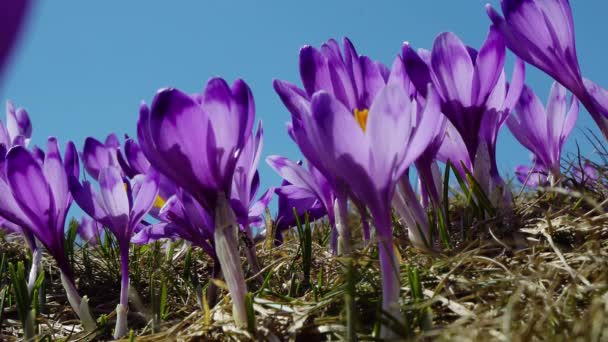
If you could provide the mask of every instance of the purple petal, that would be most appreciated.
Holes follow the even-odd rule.
[[[145,174],[150,166],[150,162],[146,158],[143,152],[138,144],[132,139],[127,139],[125,142],[125,156],[127,160],[130,167],[136,172],[140,174]]]
[[[94,220],[86,216],[82,216],[81,220],[80,220],[77,232],[81,239],[86,242],[90,245],[97,245],[100,240],[102,228],[100,224]]]
[[[111,222],[113,231],[118,237],[123,237],[127,233],[129,216],[129,201],[119,169],[114,166],[104,168],[100,171],[99,176],[100,193],[103,200],[103,204]]]
[[[31,137],[32,133],[32,127],[30,119],[28,114],[24,109],[20,108],[15,110],[11,102],[7,100],[6,115],[7,113],[6,129],[10,139],[12,143],[17,136],[23,136],[28,142]]]
[[[495,28],[491,27],[487,37],[477,56],[474,68],[472,95],[473,96],[472,103],[478,106],[482,106],[494,88],[503,70],[506,54],[506,50],[504,42],[502,38]]]
[[[39,233],[38,238],[47,244],[53,239],[55,233],[54,229],[55,217],[55,205],[53,199],[53,195],[40,165],[30,153],[23,146],[16,146],[9,151],[7,156],[6,167],[7,177],[13,194],[18,204],[34,225]]]
[[[150,209],[154,203],[158,194],[158,190],[159,176],[157,172],[152,169],[150,170],[137,186],[137,191],[134,191],[134,201],[130,216],[129,227],[133,228],[136,227]]]
[[[112,165],[116,165],[112,156],[110,149],[100,142],[92,137],[89,137],[85,139],[82,155],[83,162],[85,170],[96,180],[98,180],[101,169],[106,168]]]
[[[331,80],[327,58],[312,46],[305,46],[300,51],[300,75],[305,89],[309,96],[312,96],[316,91],[323,90],[333,93],[333,86]]]
[[[273,86],[275,90],[281,99],[283,103],[292,115],[294,117],[299,119],[300,117],[309,113],[310,111],[310,102],[306,93],[294,85],[288,82],[279,80],[273,80]]]
[[[466,107],[472,105],[472,88],[474,68],[469,54],[465,46],[457,36],[450,32],[446,32],[439,35],[435,40],[432,51],[431,62],[433,71],[432,76],[440,94],[443,100],[450,102],[454,101],[459,103]]]
[[[56,211],[54,215],[56,221],[53,226],[58,230],[57,234],[62,235],[64,230],[66,216],[72,200],[71,196],[69,192],[67,175],[61,157],[57,143],[56,138],[48,138],[47,149],[43,167],[44,176],[48,182],[53,198],[54,206]]]

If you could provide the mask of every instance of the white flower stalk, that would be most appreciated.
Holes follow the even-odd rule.
[[[218,202],[215,215],[215,229],[214,234],[215,246],[219,262],[233,302],[233,317],[237,326],[242,327],[247,327],[247,314],[245,304],[245,298],[247,290],[239,255],[237,234],[238,232],[238,226],[235,215],[224,194],[218,195]]]

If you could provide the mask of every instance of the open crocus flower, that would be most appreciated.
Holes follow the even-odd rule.
[[[23,0],[19,1],[4,1],[0,3],[0,73],[2,72],[14,45],[17,39],[27,12],[30,6],[31,0]]]
[[[130,183],[123,178],[120,168],[116,165],[98,165],[102,167],[97,172],[100,191],[95,191],[89,181],[85,181],[81,184],[78,178],[78,173],[69,173],[69,186],[76,202],[93,219],[109,229],[116,238],[120,252],[121,272],[121,286],[120,301],[116,308],[117,316],[114,338],[122,337],[127,330],[128,289],[129,285],[129,247],[131,239],[141,221],[151,208],[156,198],[158,191],[158,174],[151,169],[145,176],[141,175]],[[91,169],[91,165],[85,166],[94,159],[84,158],[85,169]],[[110,156],[101,157],[105,160],[109,160]],[[77,157],[75,163],[78,168]]]
[[[359,55],[348,38],[344,38],[342,54],[336,41],[332,39],[323,44],[319,50],[309,45],[304,47],[300,50],[300,73],[304,89],[300,89],[294,85],[284,81],[275,80],[273,84],[276,91],[285,105],[292,115],[292,122],[290,128],[290,135],[302,150],[308,149],[307,137],[297,134],[298,128],[302,125],[300,117],[310,112],[311,98],[314,93],[322,90],[327,92],[333,96],[345,106],[362,125],[366,120],[371,104],[378,93],[385,85],[390,71],[382,63],[373,61],[366,56]],[[349,195],[359,211],[363,221],[365,239],[369,239],[369,229],[367,223],[367,214],[361,200],[356,198],[345,189],[333,178],[331,172],[324,170],[318,161],[310,161],[316,168],[328,181],[336,196],[336,210],[346,212],[347,199]],[[334,224],[332,227],[331,245],[333,253],[337,253],[338,239],[338,232]],[[304,153],[307,159],[313,154]]]
[[[495,157],[496,139],[498,131],[515,103],[523,86],[524,66],[522,61],[516,61],[511,85],[507,87],[504,70],[505,50],[504,41],[495,29],[491,27],[486,40],[479,51],[466,47],[457,36],[449,32],[442,33],[435,40],[430,57],[430,74],[441,100],[441,108],[460,135],[468,153],[468,161],[472,161],[475,176],[488,178],[488,173],[491,178],[480,182],[486,192],[493,193],[492,188],[504,184],[498,173]],[[421,87],[422,81],[413,81],[414,85]],[[460,161],[451,160],[459,168]],[[448,144],[456,142],[453,138]],[[452,152],[458,152],[452,148]]]
[[[61,273],[61,279],[68,296],[68,300],[76,313],[81,319],[86,329],[90,331],[95,328],[95,322],[90,315],[86,298],[81,298],[76,289],[73,274],[66,256],[64,246],[65,236],[64,232],[67,213],[72,201],[68,185],[67,173],[73,174],[78,172],[76,160],[77,156],[73,144],[69,143],[63,161],[55,138],[49,138],[45,158],[42,164],[24,146],[15,146],[8,153],[6,157],[6,178],[10,187],[10,192],[31,224],[26,225],[56,261]],[[18,222],[19,218],[11,218],[12,222]]]
[[[383,310],[399,320],[399,266],[392,242],[391,203],[394,196],[396,184],[404,172],[419,156],[427,147],[432,138],[435,126],[439,121],[440,111],[437,94],[431,87],[428,91],[426,105],[423,111],[418,111],[418,105],[409,95],[409,80],[405,73],[402,61],[399,57],[395,60],[386,86],[382,87],[372,103],[365,120],[352,114],[351,110],[333,96],[322,90],[312,96],[311,111],[302,113],[301,118],[302,125],[293,129],[296,136],[303,137],[307,143],[301,150],[309,161],[319,163],[318,169],[327,170],[335,180],[347,188],[369,208],[375,223],[379,248],[383,288]],[[384,326],[382,336],[391,336],[389,329]]]
[[[229,202],[235,170],[239,156],[252,131],[255,109],[251,91],[244,81],[238,80],[230,87],[223,79],[213,78],[208,83],[203,93],[191,96],[173,88],[161,90],[156,94],[149,111],[142,107],[138,124],[138,140],[143,151],[152,166],[190,194],[212,217],[213,238],[218,259],[233,301],[233,316],[237,325],[245,327],[247,320],[245,302],[246,286],[239,258],[237,233],[238,223]]]
[[[600,106],[594,98],[594,93],[582,76],[576,52],[573,16],[568,0],[501,0],[501,5],[504,18],[488,4],[487,11],[491,20],[504,39],[508,47],[519,57],[543,71],[567,88],[577,97],[590,113],[604,135],[608,140],[608,107]]]
[[[535,169],[540,169],[550,176],[550,183],[555,184],[560,180],[560,164],[562,147],[573,129],[577,119],[579,109],[577,100],[573,98],[568,109],[565,88],[556,82],[554,82],[549,95],[546,109],[534,92],[529,87],[525,86],[516,106],[516,115],[510,116],[507,120],[507,125],[512,133],[519,142],[533,153],[536,162]]]

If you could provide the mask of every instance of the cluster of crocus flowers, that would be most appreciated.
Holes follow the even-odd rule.
[[[245,273],[240,263],[239,232],[245,237],[245,253],[254,275],[262,275],[256,256],[254,228],[263,223],[263,215],[274,193],[278,199],[274,236],[280,242],[284,232],[306,216],[312,221],[326,217],[332,229],[330,247],[334,254],[350,256],[353,250],[349,205],[353,206],[361,217],[364,243],[375,242],[379,252],[383,312],[400,321],[400,259],[394,248],[392,210],[405,223],[411,245],[425,252],[434,251],[430,214],[447,215],[439,162],[453,165],[471,184],[470,175],[498,207],[508,207],[512,197],[499,173],[496,153],[497,135],[505,122],[517,140],[533,153],[533,165],[517,167],[516,176],[527,185],[557,184],[561,177],[560,164],[562,149],[575,124],[581,102],[608,139],[608,91],[582,77],[576,54],[572,14],[567,0],[501,0],[504,18],[489,6],[487,11],[492,22],[487,37],[479,50],[467,46],[452,32],[439,33],[430,50],[415,50],[406,42],[390,68],[359,53],[347,37],[341,46],[333,39],[318,47],[304,46],[299,53],[301,87],[276,79],[273,87],[291,115],[287,131],[304,156],[303,163],[272,155],[265,160],[283,179],[282,185],[259,194],[260,180],[258,165],[262,156],[263,134],[262,123],[254,132],[255,108],[252,92],[242,79],[230,85],[221,78],[210,79],[202,93],[188,94],[173,88],[159,89],[150,105],[140,104],[137,139],[126,137],[123,146],[113,133],[102,142],[90,137],[85,140],[80,159],[73,142],[68,143],[63,159],[55,139],[49,138],[46,150],[27,147],[33,130],[27,112],[8,103],[6,125],[0,125],[0,225],[7,231],[21,233],[33,252],[30,286],[36,278],[41,244],[57,262],[70,304],[89,330],[95,327],[85,299],[77,293],[75,277],[65,254],[65,219],[73,199],[85,212],[77,231],[88,244],[98,243],[103,227],[115,236],[120,251],[121,287],[114,337],[124,336],[127,330],[130,243],[144,244],[160,239],[182,239],[206,252],[216,262],[212,277],[224,277],[232,299],[234,320],[241,328],[247,324]],[[0,72],[28,4],[26,0],[0,6],[0,61]],[[526,62],[544,71],[555,79],[546,108],[524,82]],[[574,168],[574,183],[595,182],[600,175],[589,162]],[[508,48],[517,56],[509,83],[504,68]],[[97,191],[89,180],[80,180],[80,160],[89,176],[100,186]],[[409,179],[415,167],[419,181],[418,193]],[[394,337],[387,325],[380,330],[383,337]],[[569,106],[565,90],[574,94]]]

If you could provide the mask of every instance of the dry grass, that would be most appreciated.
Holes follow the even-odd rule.
[[[464,239],[457,224],[452,225],[454,248],[435,255],[425,255],[408,247],[406,235],[400,229],[397,238],[402,260],[402,306],[407,323],[402,330],[410,339],[473,341],[502,340],[514,341],[549,340],[608,341],[608,216],[603,188],[574,191],[551,190],[517,196],[514,212],[509,215],[476,223]],[[347,260],[333,257],[322,243],[327,227],[319,226],[313,231],[311,283],[303,282],[298,240],[294,233],[280,246],[269,250],[258,244],[258,253],[266,280],[261,291],[252,276],[249,283],[255,293],[254,308],[257,318],[257,328],[254,333],[234,327],[230,318],[230,301],[224,290],[217,306],[202,311],[197,302],[196,290],[184,276],[186,253],[177,251],[168,262],[161,247],[144,250],[135,262],[142,273],[132,285],[139,293],[133,294],[129,319],[137,339],[143,341],[258,340],[281,341],[285,340],[304,341],[339,340],[346,336],[344,294],[351,294],[355,299],[354,322],[359,340],[372,340],[379,321],[380,281],[376,248],[359,245],[353,260],[354,268],[348,275],[344,270]],[[79,288],[91,297],[95,316],[107,315],[107,323],[101,327],[95,339],[102,340],[110,337],[113,313],[118,295],[118,279],[94,253],[90,256],[91,270],[80,269]],[[48,282],[45,310],[39,317],[40,333],[56,339],[87,340],[70,311],[51,264],[45,260]],[[169,315],[151,325],[150,269],[167,276]],[[20,325],[13,305],[5,309],[0,334],[1,340],[16,340],[20,335]],[[210,275],[210,261],[201,253],[195,252],[192,256],[194,275],[204,286]],[[24,259],[23,248],[13,242],[2,242],[2,248],[13,260]],[[409,280],[415,271],[419,276],[423,296],[416,298]],[[458,222],[459,203],[453,203],[451,222]],[[75,262],[82,269],[82,259]],[[156,287],[161,280],[152,280]]]

